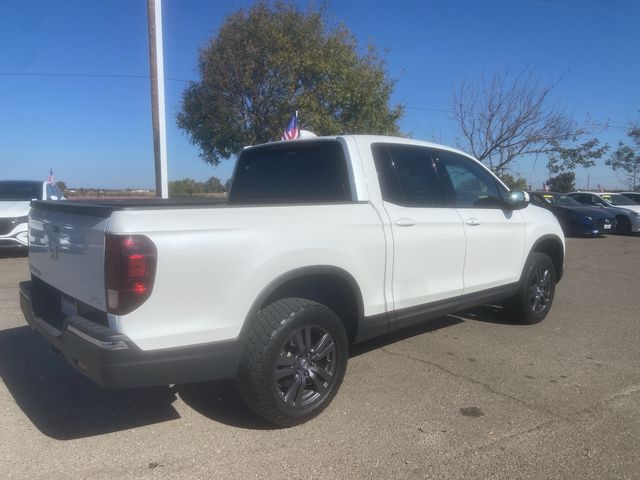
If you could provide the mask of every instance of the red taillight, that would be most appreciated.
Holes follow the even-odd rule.
[[[127,235],[129,236],[107,234],[105,240],[105,277],[107,304],[107,311],[113,314],[124,315],[138,308],[150,295],[153,287],[156,265],[156,247],[150,239],[141,235]]]

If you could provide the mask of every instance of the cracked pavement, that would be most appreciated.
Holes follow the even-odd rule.
[[[289,429],[273,429],[247,410],[240,401],[231,381],[146,389],[105,390],[82,377],[48,350],[46,343],[27,328],[19,310],[17,283],[28,278],[27,259],[9,255],[0,258],[0,436],[0,462],[4,478],[54,479],[161,478],[355,478],[640,479],[640,288],[640,237],[610,237],[598,239],[569,239],[565,277],[557,287],[555,303],[547,320],[531,327],[505,323],[496,307],[482,307],[461,315],[445,317],[353,348],[345,381],[334,402],[321,416],[304,425]]]

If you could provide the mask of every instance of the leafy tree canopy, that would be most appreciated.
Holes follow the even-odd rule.
[[[218,177],[212,176],[204,183],[204,191],[208,193],[219,193],[227,191],[225,187],[221,181]]]
[[[605,163],[614,170],[624,172],[627,176],[627,180],[630,187],[635,191],[638,186],[638,175],[640,172],[640,125],[632,125],[628,131],[628,135],[634,145],[633,147],[625,144],[624,142],[620,142],[617,149],[613,152],[611,156]]]
[[[331,135],[345,133],[398,134],[399,130],[397,123],[403,112],[402,106],[388,106],[394,83],[387,75],[384,62],[371,44],[364,54],[360,54],[356,40],[344,26],[329,27],[323,9],[302,11],[295,5],[279,2],[274,5],[261,1],[247,10],[241,10],[227,17],[217,34],[200,50],[199,65],[200,80],[189,85],[183,94],[182,107],[177,116],[177,125],[186,132],[192,143],[200,147],[202,160],[214,165],[240,151],[243,146],[279,139],[292,113],[298,109],[302,126],[320,135]]]
[[[575,173],[572,171],[568,171],[566,172],[560,173],[550,178],[547,183],[549,185],[549,189],[554,192],[564,193],[569,192],[575,190]]]
[[[595,160],[601,158],[609,149],[608,145],[599,146],[599,139],[593,138],[585,142],[576,146],[564,147],[558,142],[553,143],[554,148],[549,155],[548,160],[548,170],[551,175],[574,170],[578,166],[587,168],[595,165]]]
[[[528,188],[527,182],[525,178],[519,177],[516,178],[515,176],[507,173],[503,173],[499,178],[512,190],[527,190]]]

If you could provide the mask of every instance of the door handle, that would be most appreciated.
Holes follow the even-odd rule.
[[[409,218],[401,218],[397,220],[396,219],[395,224],[400,227],[408,227],[416,225],[418,223],[417,220],[416,220]]]
[[[481,224],[481,223],[477,218],[473,218],[473,217],[466,220],[466,224],[470,226],[477,226]]]

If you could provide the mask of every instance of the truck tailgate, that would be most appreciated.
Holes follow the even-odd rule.
[[[102,311],[106,311],[104,275],[105,233],[109,215],[93,209],[71,208],[67,211],[60,205],[55,209],[50,209],[42,202],[34,202],[30,211],[29,228],[29,260],[31,274],[69,296]]]

